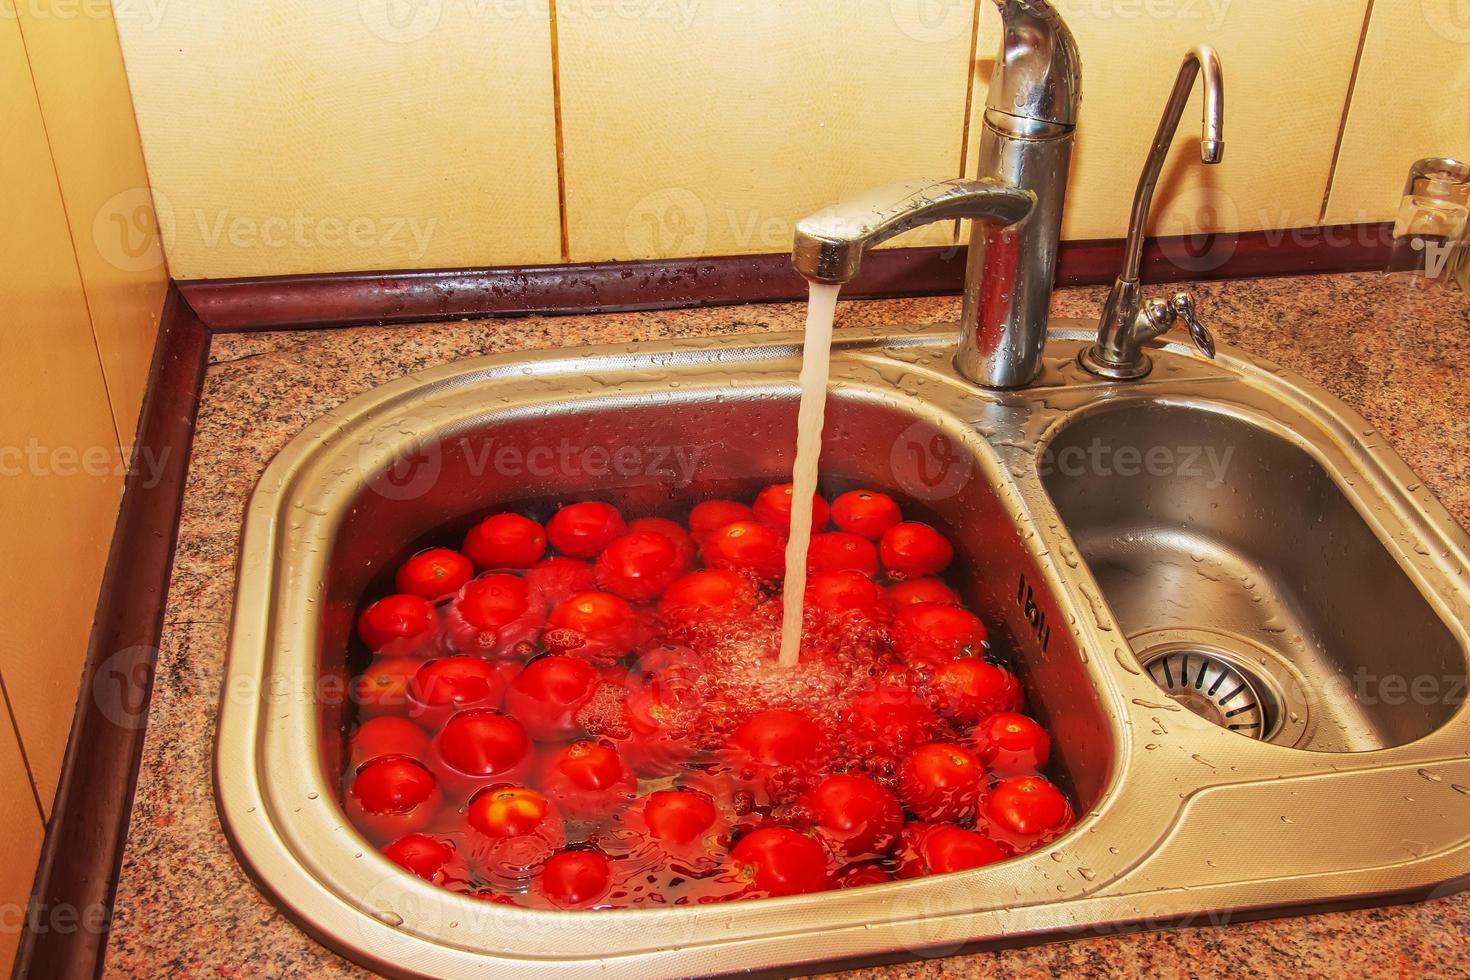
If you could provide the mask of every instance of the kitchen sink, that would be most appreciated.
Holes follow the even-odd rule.
[[[795,431],[799,337],[761,335],[494,356],[458,362],[383,386],[323,416],[285,448],[264,474],[247,510],[236,609],[218,733],[216,780],[221,819],[245,867],[298,924],[344,955],[391,975],[712,974],[904,957],[1174,923],[1218,922],[1297,909],[1411,899],[1456,886],[1470,877],[1470,718],[1462,706],[1470,641],[1470,541],[1361,418],[1301,379],[1226,347],[1210,362],[1173,343],[1154,344],[1149,378],[1120,386],[1085,373],[1075,361],[1096,325],[1054,322],[1040,381],[1020,392],[979,391],[954,373],[954,325],[843,331],[834,347],[822,466],[825,494],[865,485],[890,492],[955,540],[968,599],[991,620],[998,652],[1022,679],[1035,712],[1054,734],[1051,772],[1079,807],[1074,830],[1043,850],[972,871],[820,894],[706,906],[557,913],[473,901],[402,873],[353,829],[336,801],[346,681],[359,667],[343,653],[360,598],[421,544],[465,527],[491,510],[594,495],[642,513],[671,512],[704,497],[744,493],[790,474]]]

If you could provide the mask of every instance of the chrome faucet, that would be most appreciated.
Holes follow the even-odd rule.
[[[1203,76],[1204,100],[1200,154],[1204,164],[1219,164],[1223,157],[1224,82],[1220,59],[1212,47],[1201,45],[1189,51],[1181,66],[1139,180],[1132,207],[1123,270],[1114,283],[1100,319],[1097,343],[1080,354],[1079,361],[1090,372],[1115,380],[1130,380],[1146,376],[1153,366],[1142,345],[1170,330],[1182,318],[1195,345],[1207,358],[1215,357],[1215,346],[1210,331],[1199,319],[1189,294],[1180,291],[1169,300],[1144,300],[1140,275],[1145,229],[1155,187],[1197,77]]]
[[[985,387],[1012,388],[1028,385],[1040,371],[1080,89],[1080,61],[1072,35],[1048,0],[994,0],[1002,17],[1002,40],[996,70],[991,80],[979,146],[978,179],[936,180],[894,185],[829,208],[798,223],[793,251],[794,268],[812,282],[844,284],[857,274],[862,251],[903,231],[940,219],[973,218],[956,365],[962,376]]]

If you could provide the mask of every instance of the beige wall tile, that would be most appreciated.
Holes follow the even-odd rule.
[[[132,441],[147,380],[168,276],[152,211],[147,178],[114,22],[107,4],[78,4],[69,0],[28,0],[17,8],[64,202],[118,429],[124,442]]]
[[[68,228],[16,19],[0,17],[0,91],[6,92],[6,111],[0,118],[0,267],[5,270],[5,316],[0,324],[0,513],[6,516],[0,531],[0,594],[6,595],[7,625],[0,637],[0,661],[43,802],[50,805],[73,714],[78,682],[121,490],[117,439]]]
[[[789,249],[795,220],[844,197],[893,180],[959,175],[973,9],[967,4],[931,4],[923,0],[754,0],[738,3],[685,1],[681,4],[632,6],[645,16],[560,16],[559,37],[568,230],[574,261],[771,252]],[[902,244],[950,242],[954,231],[950,222],[903,235]]]
[[[180,279],[353,270],[515,264],[556,261],[560,253],[549,20],[534,0],[400,2],[396,0],[316,0],[310,3],[267,4],[198,0],[145,7],[154,14],[119,19],[118,24],[171,270]]]
[[[1325,218],[1331,224],[1393,219],[1410,165],[1418,159],[1431,156],[1470,158],[1470,16],[1460,0],[1417,0],[1413,2],[1379,2],[1374,6]]]
[[[36,809],[27,774],[11,722],[4,708],[0,703],[0,825],[6,829],[0,840],[0,975],[9,975],[20,937],[20,928],[24,921],[24,908],[28,900],[43,834],[41,819]]]
[[[1362,0],[1056,0],[1077,38],[1084,69],[1081,111],[1063,234],[1070,240],[1119,237],[1126,233],[1129,210],[1138,175],[1184,53],[1196,43],[1211,43],[1221,55],[1226,81],[1226,150],[1224,162],[1211,168],[1200,163],[1197,145],[1201,109],[1198,89],[1185,115],[1155,199],[1151,234],[1183,234],[1208,230],[1252,230],[1317,224],[1366,7]],[[978,140],[978,120],[999,37],[997,15],[986,2],[979,47],[972,138]]]

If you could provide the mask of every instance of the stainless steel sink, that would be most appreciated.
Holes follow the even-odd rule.
[[[244,865],[301,925],[349,957],[394,975],[605,974],[640,977],[731,972],[935,952],[1177,922],[1218,921],[1297,908],[1415,898],[1470,876],[1470,715],[1462,706],[1470,638],[1470,541],[1360,418],[1304,382],[1227,348],[1209,363],[1172,344],[1154,347],[1154,373],[1127,386],[1100,381],[1075,365],[1093,325],[1054,323],[1039,384],[1019,392],[978,392],[953,373],[953,327],[849,331],[836,344],[822,471],[828,493],[860,484],[893,490],[956,537],[972,599],[991,612],[1001,644],[1055,737],[1054,775],[1080,803],[1077,828],[1047,850],[970,872],[833,893],[693,908],[564,914],[477,903],[400,873],[355,832],[335,801],[348,631],[362,592],[424,539],[505,504],[593,494],[651,512],[788,474],[795,422],[798,337],[772,335],[469,359],[391,384],[351,401],[305,430],[267,469],[248,510],[216,765],[220,815]],[[1251,711],[1225,696],[1238,683],[1258,701]]]

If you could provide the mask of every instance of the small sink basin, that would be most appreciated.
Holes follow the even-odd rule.
[[[1133,649],[1159,683],[1233,730],[1251,732],[1279,744],[1321,751],[1366,751],[1409,743],[1437,729],[1453,715],[1462,697],[1465,661],[1457,640],[1395,555],[1404,543],[1380,538],[1349,495],[1302,443],[1304,430],[1258,414],[1245,405],[1216,400],[1174,401],[1152,396],[1104,404],[1069,423],[1049,445],[1046,487]],[[1408,678],[1426,678],[1418,695],[1408,689]]]

